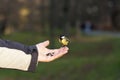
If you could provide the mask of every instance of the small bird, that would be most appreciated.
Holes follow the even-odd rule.
[[[62,35],[61,37],[60,35],[59,42],[62,43],[63,46],[67,46],[69,42],[69,40],[66,36]]]

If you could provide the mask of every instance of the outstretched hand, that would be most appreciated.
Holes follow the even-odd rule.
[[[38,61],[41,62],[49,62],[54,60],[62,56],[67,53],[68,53],[68,49],[69,51],[68,47],[62,47],[58,49],[48,49],[47,46],[49,45],[49,41],[45,41],[36,45],[38,50]]]

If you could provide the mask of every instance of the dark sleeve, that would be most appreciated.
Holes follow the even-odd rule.
[[[28,71],[32,71],[31,72],[35,71],[36,66],[38,57],[38,53],[37,48],[35,45],[31,46],[27,46],[23,44],[17,42],[6,40],[4,40],[0,39],[0,47],[5,47],[10,49],[14,49],[22,51],[27,55],[31,55],[31,61],[29,66]]]

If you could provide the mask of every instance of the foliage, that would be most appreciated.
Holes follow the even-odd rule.
[[[46,24],[49,24],[46,26],[57,28],[61,28],[66,31],[63,32],[67,33],[67,30],[71,27],[75,27],[77,22],[81,23],[85,21],[86,20],[90,20],[96,25],[97,29],[102,29],[106,28],[106,29],[110,28],[110,30],[112,25],[117,31],[119,28],[119,15],[120,17],[119,12],[120,14],[119,7],[120,1],[118,0],[99,0],[101,1],[95,0],[30,0],[32,1],[24,0],[11,0],[13,1],[5,0],[1,0],[0,3],[0,9],[1,7],[0,14],[0,26],[2,27],[9,28],[15,28],[13,29],[14,31],[19,30],[33,30],[41,32],[44,32],[45,30]]]

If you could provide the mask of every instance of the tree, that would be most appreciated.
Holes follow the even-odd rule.
[[[7,24],[9,20],[9,16],[11,8],[11,2],[8,0],[1,0],[0,5],[1,5],[0,8],[1,8],[0,13],[0,35],[2,36],[3,35],[5,30],[7,26]]]
[[[119,8],[120,2],[117,0],[111,0],[112,4],[113,4],[112,9],[111,18],[113,27],[116,29],[119,29],[120,31],[120,21],[119,23],[120,19],[120,6]]]

